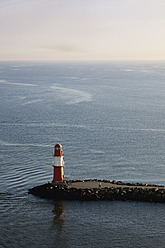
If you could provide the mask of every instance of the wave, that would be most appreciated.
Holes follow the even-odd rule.
[[[34,84],[20,83],[15,83],[9,82],[5,80],[0,80],[0,83],[3,84],[11,85],[22,86],[34,87],[38,86]]]
[[[87,129],[91,129],[91,127],[86,125],[76,124],[71,124],[55,123],[42,123],[38,122],[40,123],[36,122],[24,123],[19,123],[13,122],[15,123],[10,123],[2,122],[1,124],[0,122],[0,126],[16,126],[31,127],[49,127],[47,128],[52,127],[61,127],[74,128]]]
[[[60,87],[56,85],[52,85],[54,86],[51,86],[51,89],[57,90],[55,91],[58,93],[58,97],[61,99],[66,101],[66,104],[77,104],[83,102],[89,102],[93,100],[93,98],[91,94],[80,90],[66,88]]]
[[[37,100],[32,100],[24,103],[21,105],[25,105],[32,104],[37,102],[41,102],[43,100],[41,99],[35,99]]]
[[[91,154],[92,153],[99,154],[104,154],[105,152],[105,151],[93,149],[90,149]]]
[[[4,122],[0,123],[1,126],[17,126],[34,127],[60,127],[77,128],[85,129],[92,130],[90,129],[94,130],[95,128],[94,126],[90,125],[72,124],[54,123],[39,123],[35,122],[25,123],[9,123]],[[145,132],[165,132],[165,129],[151,128],[136,128],[120,127],[110,126],[106,126],[107,129],[116,130],[130,131],[134,132],[138,131]],[[39,144],[28,144],[32,146],[39,146]],[[42,145],[45,146],[50,146],[48,145]],[[0,143],[4,141],[1,141],[0,139]],[[20,145],[22,145],[21,143]],[[41,144],[40,146],[42,146]]]
[[[27,143],[29,144],[17,143],[9,143],[2,140],[0,140],[0,145],[5,146],[19,146],[24,147],[22,146],[31,147],[29,146],[34,147],[50,147],[50,145],[34,143],[35,144],[31,144]]]
[[[165,132],[165,129],[161,129],[147,128],[134,128],[120,127],[108,127],[107,125],[107,129],[118,130],[130,131],[134,132],[138,131],[147,132]]]

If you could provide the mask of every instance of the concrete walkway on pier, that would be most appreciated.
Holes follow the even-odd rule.
[[[147,188],[149,189],[154,188],[165,189],[165,186],[159,185],[144,184],[136,183],[128,183],[116,182],[97,180],[83,180],[79,181],[74,181],[68,182],[68,188],[84,189],[101,188],[122,188],[145,188],[143,189]]]

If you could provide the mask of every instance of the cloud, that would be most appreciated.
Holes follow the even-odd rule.
[[[41,48],[48,50],[60,52],[65,52],[69,53],[74,52],[81,52],[85,49],[79,46],[74,44],[64,43],[57,43],[59,44],[45,45],[41,46]]]

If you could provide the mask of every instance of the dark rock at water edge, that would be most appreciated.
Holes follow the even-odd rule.
[[[57,200],[69,200],[90,201],[107,200],[112,201],[116,200],[125,201],[137,201],[150,202],[165,203],[165,186],[155,185],[141,184],[137,183],[135,184],[112,181],[100,180],[101,182],[110,182],[115,185],[115,187],[93,188],[83,188],[67,187],[72,182],[81,182],[81,180],[74,180],[72,181],[65,181],[65,183],[57,184],[52,183],[48,183],[43,185],[37,186],[31,189],[29,189],[29,193],[39,197]],[[90,181],[99,181],[99,180],[95,179]]]

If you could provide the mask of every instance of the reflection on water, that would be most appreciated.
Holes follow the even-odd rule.
[[[65,224],[66,218],[64,214],[65,214],[65,202],[63,201],[55,201],[54,203],[54,207],[53,211],[52,211],[55,215],[53,219],[53,224],[56,231],[55,240],[55,246],[58,247],[68,247],[69,240],[69,236],[67,235],[67,231],[64,224]]]
[[[65,211],[65,202],[63,201],[55,201],[54,204],[54,208],[52,212],[56,215],[55,216],[53,220],[53,222],[56,226],[57,224],[58,229],[61,230],[62,230],[64,223],[66,219],[64,215]]]

